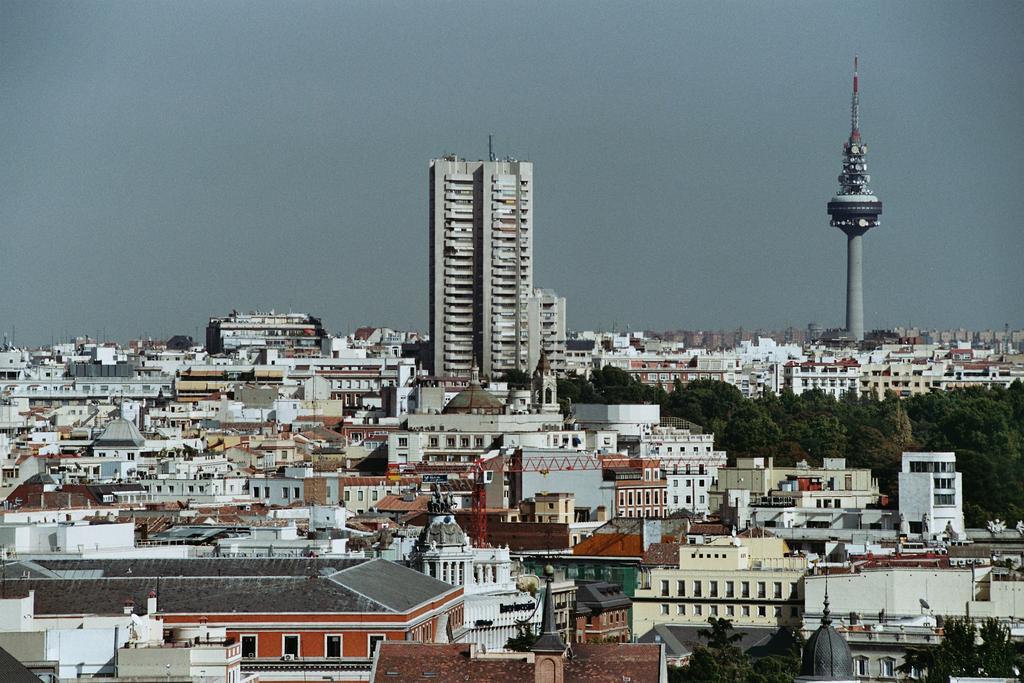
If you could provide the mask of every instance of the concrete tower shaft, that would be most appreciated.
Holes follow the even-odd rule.
[[[859,127],[859,90],[858,61],[855,56],[851,108],[851,127],[848,139],[844,144],[842,171],[838,178],[840,189],[827,206],[831,226],[841,229],[848,237],[847,299],[846,304],[846,333],[856,341],[863,339],[862,237],[869,229],[877,226],[882,212],[882,201],[869,189],[870,176],[867,171],[866,153],[868,147],[862,140]]]

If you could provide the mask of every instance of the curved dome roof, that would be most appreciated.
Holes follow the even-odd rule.
[[[468,387],[452,398],[443,410],[443,414],[501,414],[504,409],[504,403],[484,388],[476,381],[471,381]]]
[[[832,627],[826,598],[821,625],[808,640],[803,651],[801,671],[801,678],[808,677],[820,680],[847,681],[855,679],[854,664],[850,648],[845,638]]]
[[[93,443],[93,447],[126,448],[141,447],[145,445],[145,440],[136,425],[123,417],[119,417],[108,424],[102,433]]]

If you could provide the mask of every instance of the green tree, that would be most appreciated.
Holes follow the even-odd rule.
[[[748,683],[792,683],[799,674],[801,662],[799,658],[776,656],[769,656],[753,660],[750,675],[747,679]]]
[[[529,624],[522,624],[518,626],[516,636],[510,637],[505,644],[505,648],[512,651],[521,652],[529,652],[537,640],[539,636],[534,634]]]
[[[988,618],[977,624],[970,618],[947,617],[944,623],[944,638],[939,644],[931,646],[912,646],[907,648],[904,662],[898,670],[905,675],[915,671],[924,673],[923,683],[947,683],[951,676],[1012,678],[1016,676],[1014,668],[1022,665],[1019,647],[1011,639],[1009,629],[993,618]]]
[[[565,411],[571,403],[655,403],[661,406],[663,416],[686,419],[715,434],[717,447],[727,451],[731,460],[744,456],[772,456],[780,466],[790,466],[805,458],[818,465],[825,456],[845,457],[849,466],[870,468],[878,479],[881,490],[895,504],[902,453],[909,450],[956,451],[958,470],[963,473],[965,522],[971,527],[978,527],[994,517],[1011,520],[1024,519],[1024,382],[1016,381],[1008,388],[973,388],[925,394],[902,399],[891,393],[881,400],[870,394],[858,397],[846,393],[839,401],[819,391],[807,391],[798,396],[787,390],[755,399],[745,398],[736,387],[720,381],[700,380],[685,385],[675,380],[671,391],[643,384],[619,368],[607,367],[593,373],[592,380],[574,376],[559,381],[558,390]]]
[[[531,386],[531,375],[525,371],[512,369],[507,371],[501,376],[501,380],[507,383],[510,389],[529,389]]]
[[[698,632],[698,636],[708,641],[708,647],[719,653],[734,653],[739,651],[735,644],[743,638],[741,634],[735,633],[731,620],[724,618],[708,617],[709,629],[702,629]]]

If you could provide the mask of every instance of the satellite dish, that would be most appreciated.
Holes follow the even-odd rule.
[[[920,606],[924,609],[931,609],[929,604],[926,600],[922,598],[923,599],[919,599]]]

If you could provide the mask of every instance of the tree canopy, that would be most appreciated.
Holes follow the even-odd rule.
[[[794,633],[792,650],[781,656],[777,655],[755,659],[744,653],[737,645],[742,636],[734,632],[730,619],[710,617],[708,621],[710,628],[701,630],[698,635],[708,643],[696,647],[685,666],[669,669],[669,683],[791,683],[799,673],[801,640]]]
[[[900,672],[909,675],[913,673],[921,674],[921,683],[947,683],[951,677],[1016,678],[1015,668],[1024,669],[1020,646],[1012,641],[1009,629],[993,618],[988,618],[976,623],[970,618],[946,617],[944,623],[944,638],[939,644],[928,646],[911,646],[907,648],[904,664],[899,667]]]
[[[773,456],[779,465],[791,465],[804,458],[817,463],[824,457],[846,457],[848,466],[873,469],[883,494],[896,498],[901,457],[903,451],[956,451],[958,470],[963,473],[966,523],[978,527],[994,517],[1011,520],[1024,519],[1024,383],[1016,381],[1010,387],[968,388],[901,399],[891,394],[880,400],[872,396],[833,398],[817,390],[795,395],[788,391],[752,399],[745,398],[736,387],[720,381],[702,380],[683,385],[677,382],[671,390],[641,383],[619,368],[605,367],[590,379],[572,377],[558,381],[558,395],[572,403],[659,403],[663,416],[687,419],[714,433],[717,447],[727,451],[732,462],[739,456]]]

